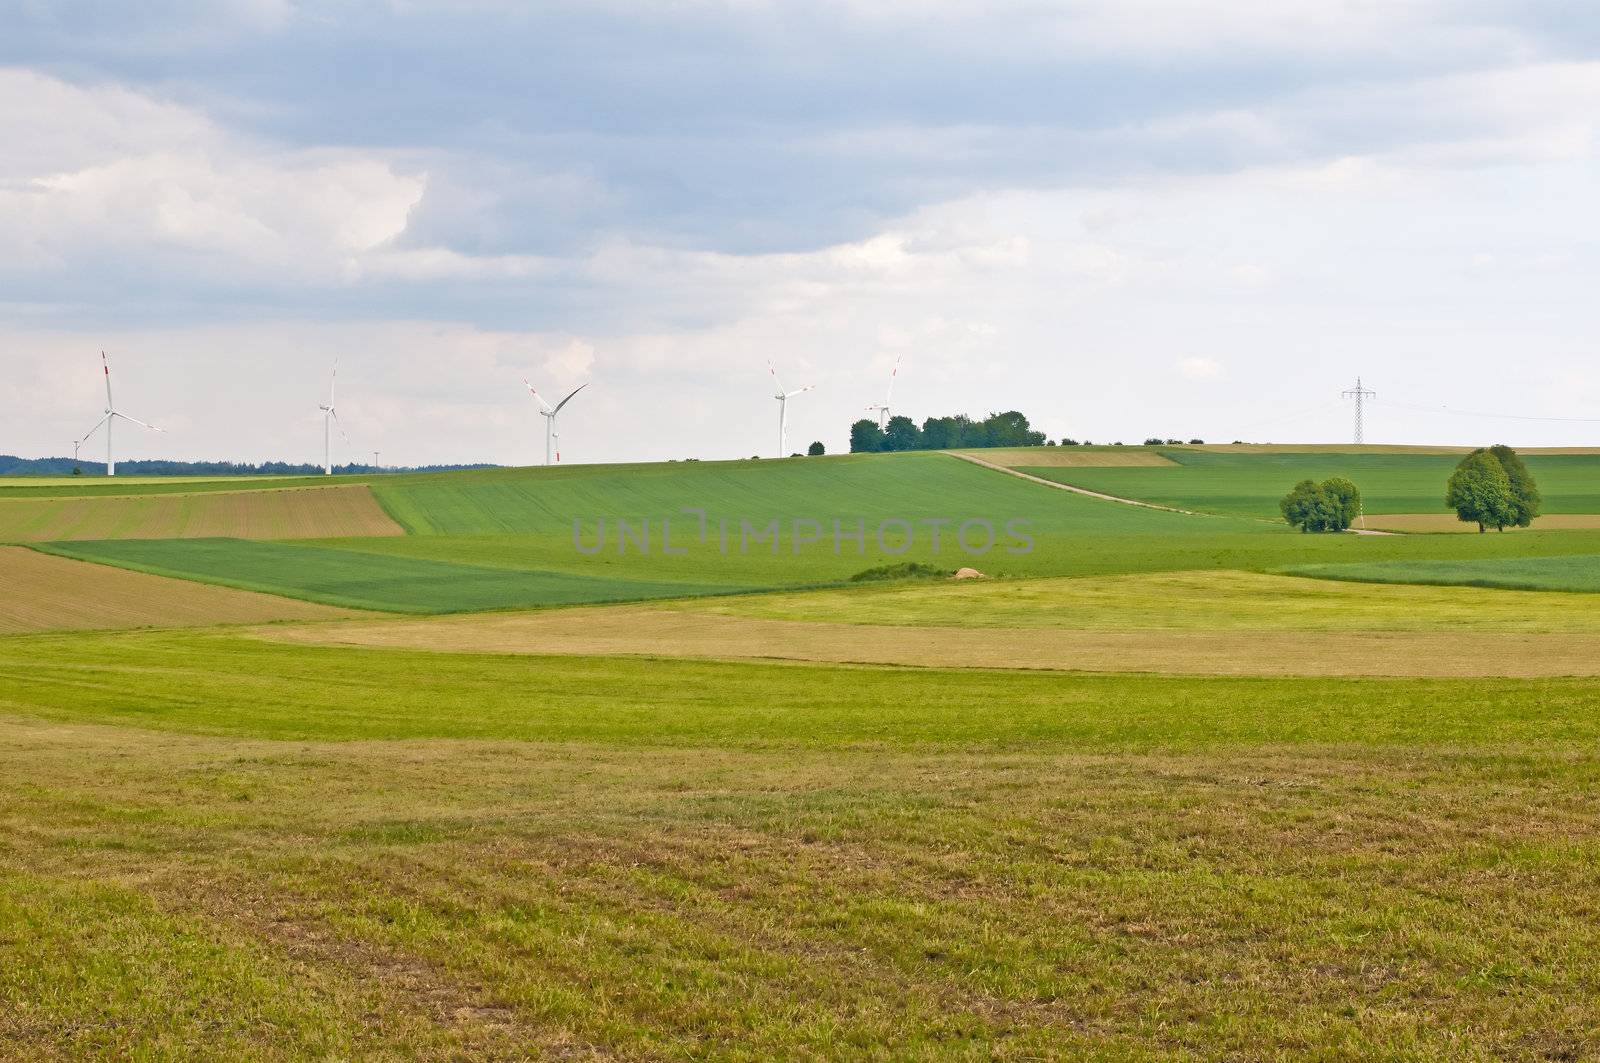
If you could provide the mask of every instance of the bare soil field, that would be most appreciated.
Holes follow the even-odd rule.
[[[99,630],[148,627],[182,627],[359,617],[367,614],[268,595],[188,582],[41,554],[24,547],[0,547],[0,635],[67,630]]]
[[[264,638],[310,644],[391,647],[445,652],[552,655],[634,655],[714,659],[769,659],[858,664],[1212,675],[1289,675],[1423,677],[1535,677],[1600,675],[1596,635],[1574,633],[1227,631],[1091,631],[1060,629],[963,629],[772,620],[701,614],[648,607],[601,607],[549,611],[263,629]]]
[[[68,540],[197,538],[212,537],[258,539],[328,538],[404,535],[404,530],[383,509],[366,485],[348,485],[323,488],[177,494],[0,499],[0,542],[44,542]]]

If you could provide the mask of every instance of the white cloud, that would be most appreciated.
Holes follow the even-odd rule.
[[[1194,356],[1180,359],[1177,364],[1178,372],[1186,378],[1195,380],[1215,378],[1222,373],[1222,366],[1217,360],[1207,357]]]

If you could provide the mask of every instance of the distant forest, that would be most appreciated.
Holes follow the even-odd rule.
[[[920,429],[910,417],[892,416],[883,429],[872,419],[862,419],[851,425],[850,448],[852,453],[974,448],[1042,446],[1047,442],[1044,433],[1032,430],[1028,418],[1017,410],[991,414],[980,422],[963,415],[927,418]]]
[[[268,462],[260,464],[226,462],[145,460],[118,460],[117,465],[118,474],[133,476],[249,476],[254,475],[305,476],[322,474],[322,466],[318,464],[294,464],[282,462]],[[104,463],[85,458],[76,463],[70,458],[50,458],[26,459],[10,455],[0,455],[0,476],[72,476],[76,467],[84,477],[105,476]],[[416,467],[381,467],[352,463],[333,467],[336,474],[359,474],[448,471],[495,467],[488,463],[465,465],[436,465]]]

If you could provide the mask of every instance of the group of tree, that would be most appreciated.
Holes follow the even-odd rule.
[[[1476,523],[1481,534],[1490,526],[1502,531],[1507,527],[1529,527],[1540,512],[1541,497],[1534,479],[1522,459],[1509,446],[1498,445],[1475,450],[1463,459],[1452,474],[1447,487],[1446,504],[1455,511],[1461,521]]]
[[[1299,482],[1280,503],[1281,512],[1288,523],[1304,532],[1340,532],[1349,529],[1360,512],[1361,503],[1359,490],[1350,479],[1335,476],[1318,483],[1309,479]]]
[[[850,452],[857,453],[975,448],[1040,446],[1046,443],[1045,434],[1031,429],[1028,418],[1017,410],[992,414],[978,422],[965,415],[927,418],[920,428],[910,417],[892,416],[883,427],[871,419],[860,419],[850,427]]]

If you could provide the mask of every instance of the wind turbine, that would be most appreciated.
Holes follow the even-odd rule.
[[[588,386],[587,382],[575,389],[552,407],[524,377],[523,382],[528,391],[540,406],[540,413],[546,420],[546,466],[552,465],[552,448],[554,444],[554,460],[559,464],[559,435],[556,431],[556,418],[562,408],[577,394]]]
[[[325,475],[332,475],[333,467],[331,459],[331,430],[334,425],[338,425],[341,436],[349,447],[353,445],[338,418],[335,401],[337,369],[337,361],[335,361],[330,379],[329,399],[325,405],[319,405],[319,409],[324,413],[325,441],[325,454],[324,469]]]
[[[870,405],[865,409],[878,412],[880,430],[884,430],[889,416],[892,393],[902,356],[897,356],[891,375],[884,403],[880,405]]]
[[[772,375],[775,386],[775,396],[780,408],[778,441],[779,447],[777,456],[781,458],[785,456],[786,450],[786,420],[787,400],[795,396],[814,389],[814,385],[807,385],[793,391],[785,392],[780,379],[769,360],[769,371]]]
[[[164,430],[115,410],[112,392],[108,361],[103,350],[102,359],[107,399],[104,418],[86,433],[81,442],[85,442],[103,425],[106,430],[107,457],[106,462],[106,475],[110,477],[115,476],[115,464],[113,450],[113,424],[116,419],[122,419],[154,431],[160,432]]]

